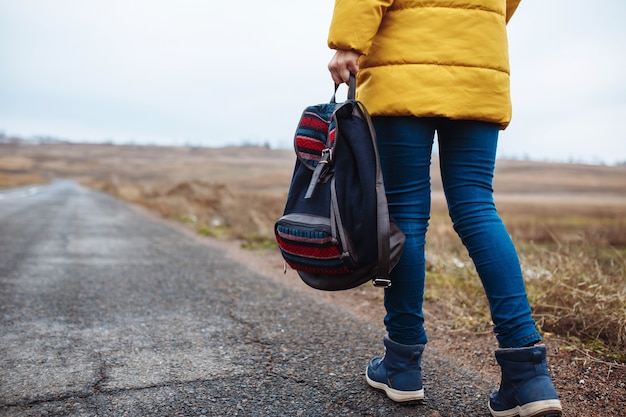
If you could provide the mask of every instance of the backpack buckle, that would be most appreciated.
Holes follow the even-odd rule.
[[[320,164],[327,164],[332,161],[332,149],[330,148],[326,148],[321,151],[321,157],[319,163]]]
[[[311,198],[316,186],[320,181],[325,183],[329,177],[329,173],[332,174],[332,168],[330,164],[332,161],[332,151],[329,147],[321,151],[321,157],[317,165],[314,170],[306,193],[304,198],[307,199]]]
[[[390,279],[388,278],[376,278],[372,279],[372,282],[375,287],[386,288],[387,288],[391,287],[392,283]]]

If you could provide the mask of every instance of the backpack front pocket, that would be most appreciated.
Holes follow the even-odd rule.
[[[333,274],[342,274],[351,272],[344,261],[345,256],[343,255],[338,241],[332,234],[330,219],[319,216],[304,214],[287,214],[279,219],[276,223],[275,228],[276,239],[283,256],[288,265],[296,270],[314,273]]]

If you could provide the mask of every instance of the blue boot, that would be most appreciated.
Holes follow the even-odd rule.
[[[383,357],[378,357],[371,360],[366,370],[366,379],[369,385],[374,388],[384,390],[388,397],[396,402],[419,401],[423,400],[424,396],[424,392],[422,384],[421,365],[421,358],[425,345],[421,344],[415,345],[403,345],[395,342],[387,338],[384,338],[385,354]]]
[[[490,395],[489,409],[493,417],[535,417],[560,416],[562,412],[562,407],[549,375],[546,362],[546,348],[542,345],[523,348],[499,349],[494,353],[501,368],[502,377],[500,387],[498,391]]]

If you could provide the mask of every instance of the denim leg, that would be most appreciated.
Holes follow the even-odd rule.
[[[424,319],[422,310],[424,293],[425,261],[424,248],[430,210],[430,167],[434,130],[434,120],[411,117],[374,117],[373,121],[377,135],[379,151],[391,216],[406,236],[406,241],[401,259],[391,274],[392,286],[385,290],[385,307],[387,313],[384,322],[390,339],[398,343],[407,345],[424,344],[428,341],[423,325]]]
[[[483,122],[445,120],[439,127],[438,131],[441,171],[449,212],[456,230],[471,256],[486,293],[489,303],[496,336],[501,347],[519,347],[542,340],[536,330],[528,301],[518,256],[511,239],[496,210],[492,194],[492,185],[499,129],[497,125]]]

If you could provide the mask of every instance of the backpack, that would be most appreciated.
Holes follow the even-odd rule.
[[[294,146],[297,158],[283,215],[275,224],[275,237],[285,262],[296,271],[306,284],[316,289],[333,291],[353,288],[371,280],[376,287],[390,287],[389,274],[400,258],[405,239],[403,233],[389,217],[387,203],[376,143],[376,137],[370,117],[364,105],[355,99],[356,80],[351,76],[347,100],[342,103],[336,103],[337,84],[330,102],[308,107],[304,110],[295,133]]]

